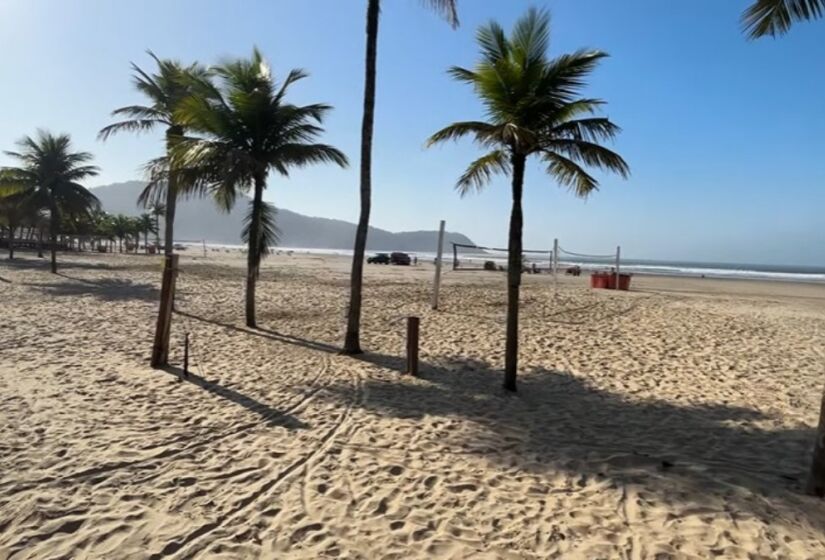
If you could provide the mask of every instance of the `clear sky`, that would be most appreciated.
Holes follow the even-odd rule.
[[[618,243],[631,257],[823,265],[825,254],[825,21],[797,25],[787,37],[749,42],[741,34],[738,19],[748,0],[693,0],[687,3],[656,0],[459,0],[461,28],[453,30],[417,0],[384,0],[379,42],[378,92],[375,135],[373,225],[392,230],[434,229],[443,217],[451,230],[467,233],[477,244],[504,246],[510,205],[508,181],[498,179],[482,194],[460,198],[452,188],[457,177],[479,151],[469,142],[424,150],[426,137],[448,122],[484,117],[469,87],[450,81],[444,70],[452,64],[471,66],[476,59],[475,28],[493,17],[507,27],[531,5],[547,6],[553,14],[552,55],[587,46],[604,50],[612,55],[595,73],[587,94],[608,100],[606,113],[625,130],[615,146],[633,168],[630,181],[604,176],[602,189],[584,202],[557,186],[536,166],[528,167],[525,197],[525,247],[549,249],[555,236],[570,250],[610,253]],[[147,47],[161,56],[212,63],[226,56],[248,55],[255,44],[267,55],[277,76],[297,66],[312,74],[292,90],[294,103],[326,102],[335,106],[324,140],[345,150],[354,165],[345,172],[331,166],[295,171],[289,179],[271,176],[266,198],[279,206],[311,215],[356,221],[358,213],[358,161],[363,78],[365,0],[1,0],[0,5],[0,149],[11,149],[15,140],[39,127],[72,134],[77,148],[94,152],[103,173],[90,186],[140,178],[140,164],[162,152],[161,135],[117,136],[102,144],[95,137],[114,107],[143,101],[131,87],[129,61],[151,69]]]

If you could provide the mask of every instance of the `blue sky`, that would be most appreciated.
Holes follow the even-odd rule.
[[[452,188],[456,178],[479,151],[469,142],[424,150],[427,136],[450,121],[484,117],[481,107],[467,86],[450,81],[444,70],[452,64],[471,66],[476,59],[475,28],[493,17],[507,27],[531,5],[549,7],[553,17],[552,55],[586,46],[606,50],[612,56],[597,70],[586,93],[609,101],[605,113],[625,130],[614,146],[632,166],[630,181],[604,176],[601,190],[584,202],[559,187],[536,166],[528,167],[525,198],[525,246],[549,249],[555,236],[571,250],[605,253],[619,244],[630,257],[802,264],[825,264],[825,55],[825,21],[801,24],[782,40],[745,41],[737,20],[747,0],[668,2],[657,0],[458,0],[462,26],[455,31],[416,0],[384,0],[381,24],[375,141],[373,225],[396,231],[435,228],[439,219],[481,244],[501,246],[506,240],[510,201],[507,179],[496,180],[483,194],[460,198]],[[355,221],[358,214],[358,159],[362,93],[365,1],[361,0],[141,0],[3,0],[0,4],[0,108],[0,149],[10,149],[16,139],[41,127],[72,134],[78,148],[94,152],[103,174],[89,186],[140,178],[140,164],[162,151],[161,135],[117,136],[102,144],[95,137],[113,108],[142,101],[130,84],[129,61],[152,68],[144,49],[150,48],[161,56],[212,63],[223,57],[247,55],[256,44],[269,59],[277,76],[296,66],[309,70],[312,76],[293,89],[293,102],[327,102],[337,107],[328,120],[325,140],[346,151],[354,165],[346,172],[333,167],[296,170],[289,179],[272,176],[266,198],[277,205],[307,214]]]

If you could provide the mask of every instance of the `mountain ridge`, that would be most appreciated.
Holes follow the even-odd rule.
[[[241,244],[240,234],[244,217],[249,197],[243,196],[229,213],[221,211],[209,199],[193,198],[179,200],[175,220],[175,239],[181,241],[190,240],[205,240],[210,243]],[[278,208],[276,221],[280,232],[279,246],[296,248],[317,249],[351,250],[354,244],[356,224],[339,219],[305,215],[286,209]],[[378,251],[434,252],[437,244],[437,230],[419,230],[394,232],[370,226],[367,243],[367,250]],[[95,187],[90,190],[100,199],[103,209],[109,213],[136,216],[147,211],[137,204],[137,198],[147,183],[142,181],[129,181]],[[445,232],[445,248],[451,243],[474,244],[467,236],[456,232]]]

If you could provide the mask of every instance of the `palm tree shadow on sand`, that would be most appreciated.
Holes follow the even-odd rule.
[[[159,292],[155,285],[147,283],[140,283],[127,279],[104,279],[91,281],[66,275],[62,273],[56,274],[69,282],[33,282],[22,284],[37,289],[54,296],[79,296],[90,295],[104,301],[126,301],[130,300],[157,301],[159,297]]]
[[[591,385],[586,378],[566,372],[537,368],[520,375],[518,394],[505,393],[501,388],[502,372],[486,362],[457,357],[434,358],[421,364],[418,378],[396,375],[406,369],[404,357],[370,352],[353,357],[372,366],[362,389],[370,396],[354,404],[379,417],[386,416],[413,422],[429,417],[465,419],[469,429],[437,434],[432,437],[448,452],[477,455],[506,469],[520,464],[524,470],[566,474],[583,486],[589,481],[608,481],[615,486],[641,484],[665,506],[672,504],[675,510],[689,503],[723,513],[720,496],[724,496],[739,512],[765,516],[765,509],[785,511],[785,517],[804,517],[815,530],[825,533],[825,502],[802,495],[815,430],[809,426],[766,428],[771,416],[749,408],[713,403],[694,404],[652,399],[637,400]],[[338,346],[260,328],[249,329],[181,312],[191,318],[277,342],[329,353],[339,353]],[[329,385],[319,397],[349,406],[353,403],[351,385],[343,381]]]
[[[650,399],[636,400],[590,385],[585,378],[561,371],[535,369],[520,376],[518,394],[505,394],[501,388],[502,372],[481,361],[449,359],[438,365],[423,364],[418,378],[376,375],[364,382],[368,398],[358,405],[373,414],[415,421],[428,417],[463,418],[470,429],[434,434],[432,438],[445,446],[445,452],[477,455],[506,469],[518,465],[530,471],[564,472],[581,483],[609,479],[615,485],[640,484],[655,492],[660,502],[701,504],[710,508],[719,507],[721,494],[734,503],[738,511],[761,515],[765,507],[786,511],[786,516],[803,517],[817,530],[825,533],[825,503],[802,494],[814,433],[813,427],[763,428],[770,416],[748,408],[711,403],[695,404]],[[403,372],[403,359],[379,354],[365,354],[362,359],[382,368]],[[325,395],[340,402],[352,402],[347,385],[332,385]]]

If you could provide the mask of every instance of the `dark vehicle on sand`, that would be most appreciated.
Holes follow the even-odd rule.
[[[390,262],[395,265],[409,266],[411,263],[411,258],[408,254],[401,252],[393,252],[390,256]]]
[[[366,259],[369,264],[390,264],[391,260],[390,256],[386,253],[378,253]]]

